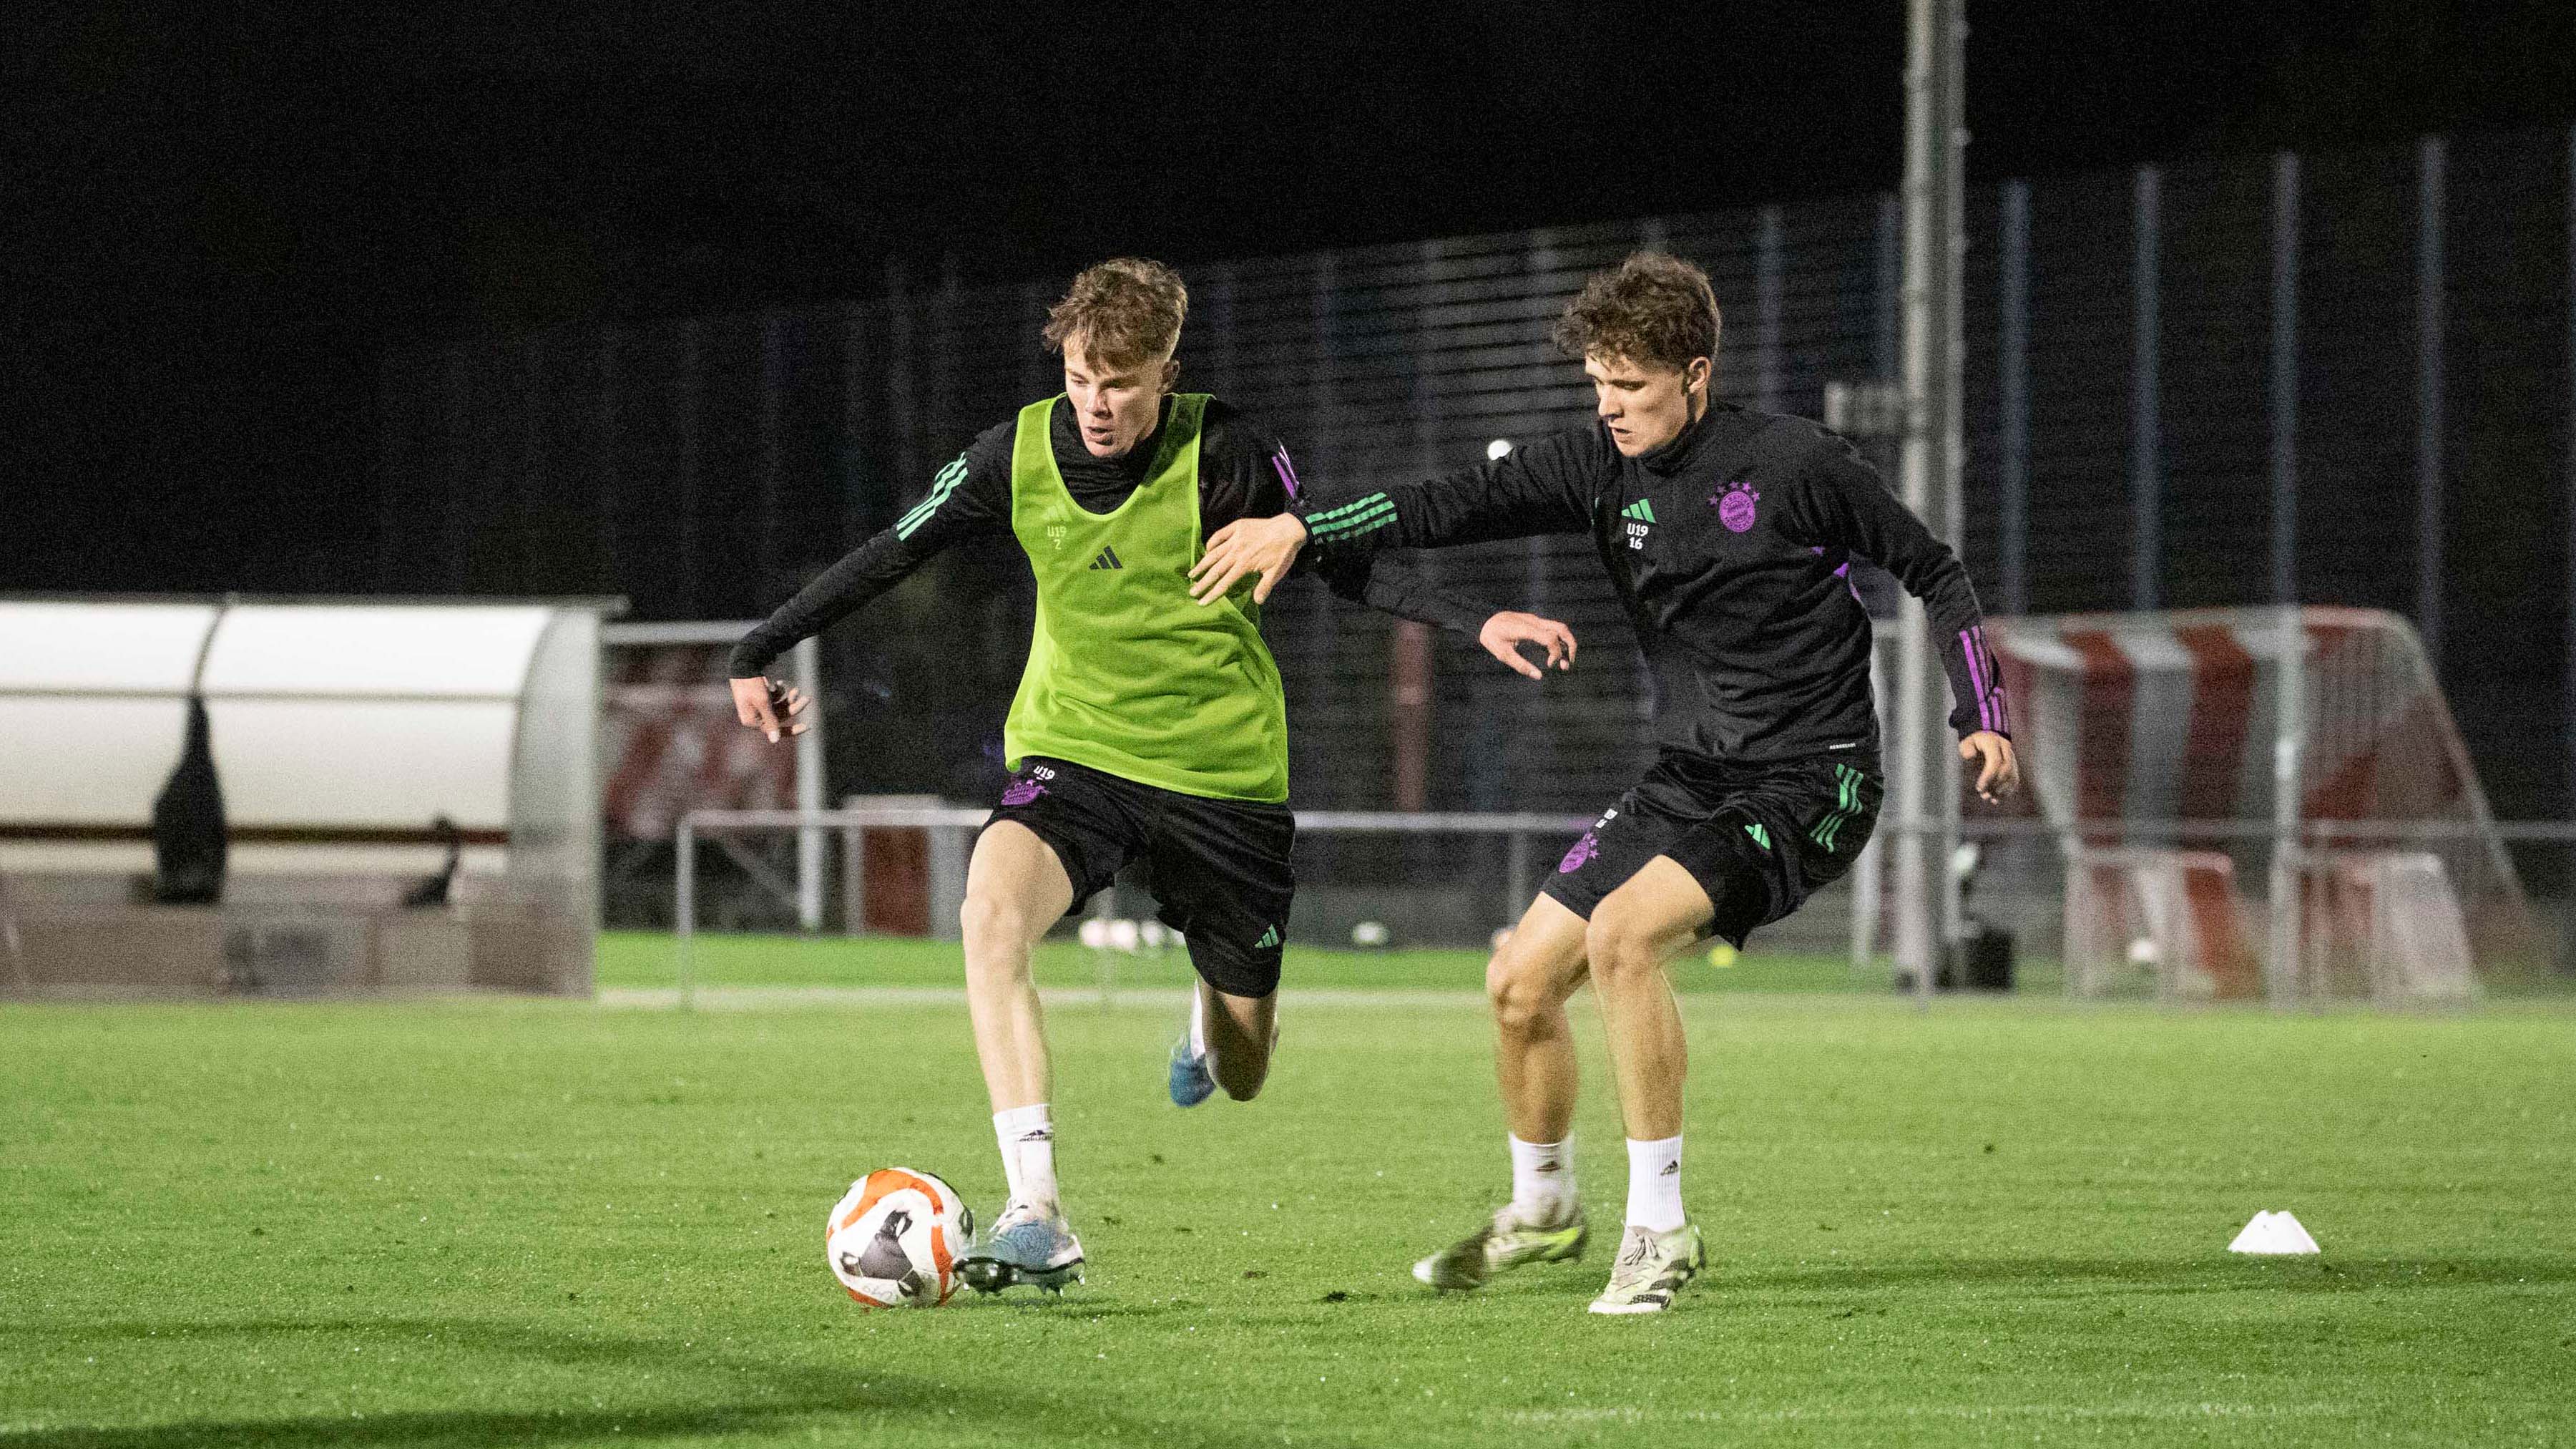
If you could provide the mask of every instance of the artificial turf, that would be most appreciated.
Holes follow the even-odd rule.
[[[1800,1443],[2562,1443],[2576,1427],[2576,1013],[2554,1006],[2435,1016],[2072,1008],[2052,1000],[1945,1001],[1927,1013],[1876,995],[1692,993],[1689,1203],[1711,1241],[1711,1273],[1660,1319],[1587,1317],[1608,1256],[1507,1278],[1480,1296],[1435,1299],[1407,1276],[1411,1259],[1470,1227],[1503,1186],[1504,1159],[1479,1002],[1340,993],[1286,1004],[1279,1067],[1260,1101],[1177,1111],[1159,1090],[1178,995],[1151,992],[1052,1013],[1062,1165],[1091,1280],[1063,1298],[961,1299],[938,1312],[860,1312],[820,1262],[823,1212],[859,1171],[894,1163],[943,1173],[989,1214],[1002,1186],[961,1005],[865,996],[699,1012],[544,1002],[0,1007],[0,1182],[9,1251],[0,1261],[0,1446],[728,1443],[1317,1445]],[[1616,1221],[1623,1162],[1590,1014],[1578,1156],[1600,1222]],[[2316,1259],[2244,1261],[2223,1245],[2260,1208],[2293,1209],[2326,1246]]]
[[[957,943],[906,938],[710,934],[694,937],[688,965],[693,984],[714,987],[957,987],[962,981],[962,958]],[[1291,943],[1284,954],[1283,983],[1291,993],[1299,989],[1481,991],[1487,952],[1432,949],[1366,951],[1318,949]],[[1840,958],[1754,950],[1716,967],[1713,958],[1696,952],[1677,963],[1672,980],[1683,990],[1842,991],[1889,989],[1893,975],[1884,961],[1856,969]],[[1042,988],[1179,988],[1193,977],[1185,951],[1175,948],[1126,952],[1091,950],[1070,939],[1049,939],[1034,952],[1033,972]],[[676,989],[682,973],[679,952],[668,934],[611,931],[600,936],[596,977],[602,989]]]

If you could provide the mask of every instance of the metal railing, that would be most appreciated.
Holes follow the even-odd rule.
[[[852,843],[860,830],[873,829],[976,830],[991,818],[991,808],[980,806],[846,808],[834,810],[692,810],[681,817],[675,829],[675,942],[680,1006],[688,1007],[694,1000],[694,939],[696,932],[696,845],[700,836],[748,830],[840,831],[844,838],[845,858],[859,858]],[[1592,817],[1536,813],[1430,813],[1299,810],[1296,815],[1299,832],[1371,834],[1499,834],[1507,837],[1506,879],[1512,900],[1524,900],[1535,891],[1531,836],[1571,834],[1589,826]]]

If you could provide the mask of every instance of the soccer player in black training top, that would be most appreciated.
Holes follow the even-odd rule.
[[[1554,338],[1594,381],[1598,419],[1467,471],[1349,499],[1304,498],[1287,516],[1245,520],[1215,534],[1197,572],[1202,597],[1216,598],[1242,570],[1280,571],[1305,547],[1327,559],[1545,533],[1591,533],[1654,674],[1659,759],[1574,845],[1488,968],[1515,1185],[1513,1199],[1475,1234],[1416,1265],[1416,1277],[1440,1289],[1474,1289],[1500,1269],[1579,1256],[1588,1235],[1570,1171],[1576,1065],[1563,1004],[1588,975],[1599,999],[1629,1140],[1630,1180],[1624,1231],[1610,1281],[1591,1311],[1619,1314],[1663,1311],[1705,1260],[1679,1194],[1685,1040],[1662,964],[1710,933],[1736,944],[1842,874],[1871,833],[1881,794],[1878,734],[1870,684],[1871,625],[1846,576],[1854,557],[1881,564],[1926,605],[1957,705],[1951,717],[1982,797],[1996,800],[2019,783],[2003,695],[1971,585],[1955,556],[1894,498],[1846,442],[1813,422],[1709,401],[1719,315],[1706,275],[1671,255],[1643,251],[1592,279],[1559,319]]]
[[[1221,1087],[1236,1100],[1255,1096],[1269,1068],[1281,951],[1293,889],[1284,696],[1256,612],[1286,567],[1211,608],[1192,601],[1187,573],[1208,532],[1244,516],[1276,516],[1299,492],[1296,470],[1279,439],[1218,399],[1175,391],[1187,289],[1169,267],[1131,257],[1087,268],[1050,313],[1044,337],[1063,354],[1066,391],[979,435],[905,516],[821,575],[740,642],[730,665],[739,720],[777,741],[803,703],[764,674],[778,655],[879,595],[943,549],[972,536],[1016,538],[1031,563],[1039,602],[1029,665],[1003,733],[1014,778],[972,852],[962,919],[969,1008],[1009,1187],[1009,1202],[960,1269],[976,1288],[1060,1287],[1080,1269],[1084,1254],[1061,1209],[1055,1168],[1049,1057],[1029,961],[1036,940],[1131,861],[1142,862],[1165,921],[1182,930],[1201,981],[1167,1076],[1172,1101],[1193,1107]],[[1533,642],[1560,663],[1571,660],[1572,638],[1555,622],[1474,608],[1420,586],[1385,559],[1322,559],[1326,581],[1343,595],[1477,637],[1511,668],[1540,677],[1516,646]]]

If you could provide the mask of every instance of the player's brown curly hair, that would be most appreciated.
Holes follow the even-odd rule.
[[[1715,358],[1721,318],[1708,276],[1694,264],[1664,252],[1640,250],[1631,254],[1615,269],[1594,274],[1564,310],[1552,332],[1553,341],[1566,354],[1577,359],[1594,356],[1684,370],[1693,358]]]
[[[1169,355],[1176,344],[1188,308],[1187,290],[1177,272],[1162,263],[1138,258],[1118,258],[1093,265],[1077,275],[1067,293],[1049,311],[1043,335],[1048,347],[1061,353],[1072,336],[1081,333],[1087,353],[1095,364],[1121,368],[1153,363]]]

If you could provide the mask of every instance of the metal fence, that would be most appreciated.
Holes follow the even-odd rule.
[[[1968,204],[1967,514],[1961,552],[1995,613],[2298,601],[2389,607],[2418,620],[2500,814],[2549,818],[2576,803],[2576,132],[2483,135],[2386,150],[2219,161],[1974,188]],[[918,289],[890,276],[887,295],[827,308],[558,332],[387,358],[381,444],[387,584],[432,592],[620,592],[649,620],[755,614],[902,511],[974,432],[1059,384],[1035,331],[1060,282]],[[1283,432],[1310,483],[1353,490],[1474,461],[1488,445],[1583,420],[1589,388],[1543,341],[1548,321],[1585,274],[1639,245],[1668,246],[1709,268],[1726,311],[1719,388],[1754,405],[1817,413],[1828,381],[1889,376],[1897,366],[1898,226],[1893,196],[1863,197],[1194,266],[1184,383],[1223,394]],[[1454,638],[1433,645],[1428,809],[1595,811],[1644,761],[1645,674],[1586,539],[1539,539],[1430,555],[1437,576],[1473,594],[1566,617],[1591,645],[1576,676],[1532,688]],[[1007,541],[954,554],[827,640],[832,790],[987,797],[998,780],[998,728],[1027,637],[1028,574]],[[1294,585],[1272,608],[1268,631],[1289,683],[1298,798],[1309,808],[1377,807],[1392,798],[1391,624]]]

